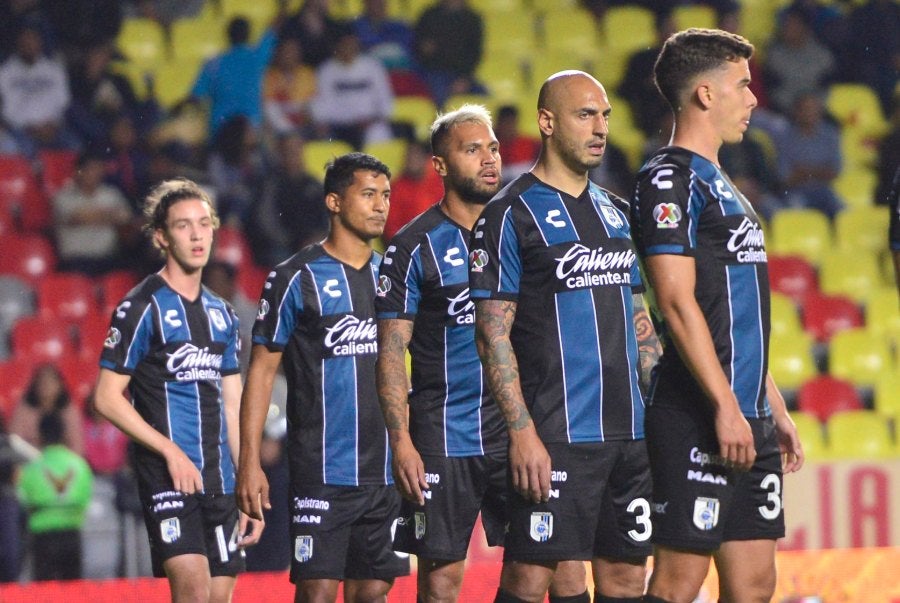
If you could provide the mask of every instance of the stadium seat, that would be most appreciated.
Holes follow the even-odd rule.
[[[864,409],[864,404],[854,385],[847,381],[835,378],[829,375],[820,375],[802,384],[797,393],[797,406],[799,410],[815,415],[820,421],[824,422],[833,414],[840,411]]]
[[[98,359],[101,350],[97,349],[93,357],[81,356],[68,356],[61,359],[56,363],[62,375],[72,400],[77,406],[82,407],[86,399],[93,389],[99,372]]]
[[[414,129],[415,135],[418,140],[428,140],[430,127],[437,114],[438,110],[434,103],[431,99],[417,96],[404,96],[395,98],[393,112],[391,118],[393,122],[408,124]],[[310,167],[308,162],[306,167]]]
[[[818,291],[818,284],[816,270],[807,260],[800,256],[786,256],[770,255],[768,259],[768,272],[772,291],[781,293],[791,298],[798,306],[802,307],[807,297]]]
[[[813,342],[810,336],[805,331],[782,337],[772,337],[770,342],[769,361],[769,369],[778,386],[789,393],[796,390],[805,382],[814,377],[817,373],[813,355]]]
[[[200,17],[175,19],[170,26],[171,58],[174,62],[184,64],[198,64],[220,53],[228,47],[225,30],[226,24],[218,20]]]
[[[326,164],[339,156],[354,150],[347,142],[335,140],[314,140],[305,143],[303,147],[304,163],[306,168],[309,173],[321,181],[324,179]]]
[[[363,4],[362,0],[331,0],[329,4],[329,13],[331,17],[340,20],[351,20],[359,16],[363,11]]]
[[[20,234],[4,237],[0,243],[0,274],[11,274],[20,276],[32,282],[37,281],[55,270],[56,258],[52,245],[45,237],[35,234]]]
[[[126,19],[123,23],[116,38],[116,44],[118,48],[130,62],[142,68],[152,69],[166,59],[167,47],[164,30],[161,24],[153,19],[135,17]]]
[[[797,306],[793,300],[787,295],[777,292],[772,292],[770,300],[771,308],[771,336],[779,338],[794,335],[803,331],[803,327],[801,323]]]
[[[838,121],[844,131],[856,131],[862,135],[878,139],[888,131],[889,125],[885,117],[879,100],[874,90],[865,84],[857,83],[835,83],[830,86],[826,100],[826,106],[828,113]]]
[[[829,374],[852,382],[856,387],[868,389],[872,388],[881,374],[897,370],[891,358],[890,349],[886,340],[876,336],[864,329],[853,329],[840,332],[834,335],[829,343],[828,366]]]
[[[717,27],[717,17],[714,9],[710,6],[699,4],[683,4],[675,7],[672,14],[676,25],[677,30],[687,29],[692,27],[699,28],[713,28]]]
[[[170,109],[188,97],[201,69],[201,61],[194,59],[173,59],[160,64],[155,71],[154,89],[157,101],[166,109]]]
[[[599,32],[592,14],[578,5],[567,10],[557,10],[544,13],[538,20],[538,28],[540,47],[545,50],[552,49],[564,49],[576,54],[587,56],[589,52],[595,53],[600,40]]]
[[[399,138],[367,144],[363,147],[363,151],[378,158],[390,168],[393,176],[396,177],[401,173],[404,167],[407,148],[408,144],[406,140]]]
[[[896,287],[880,287],[869,295],[865,305],[866,329],[879,336],[894,338],[895,342],[900,343],[900,301],[898,301],[898,292]]]
[[[802,308],[803,322],[804,329],[813,335],[818,342],[827,343],[835,333],[848,329],[857,328],[864,326],[864,320],[862,310],[856,302],[845,296],[833,296],[817,294],[808,297]]]
[[[26,392],[30,383],[34,366],[34,362],[29,358],[14,358],[6,362],[0,362],[0,413],[4,424],[8,425],[15,408]]]
[[[215,238],[215,244],[213,252],[213,258],[217,260],[234,266],[240,269],[249,264],[252,264],[252,253],[248,242],[243,232],[238,228],[226,226],[222,226],[216,231]]]
[[[27,159],[18,155],[0,155],[0,204],[21,230],[38,232],[47,229],[51,223],[51,211],[46,197],[43,193],[31,165]]]
[[[740,4],[740,11],[741,34],[761,49],[766,48],[772,35],[776,30],[776,14],[779,4],[770,0],[743,0]]]
[[[830,456],[836,459],[883,459],[898,456],[898,450],[893,440],[889,424],[885,418],[870,410],[856,410],[839,412],[831,416],[827,423],[827,428]]]
[[[13,327],[12,336],[12,349],[15,356],[29,358],[35,361],[47,360],[55,361],[67,355],[71,355],[75,352],[75,348],[68,325],[39,316],[21,318]]]
[[[103,344],[106,338],[110,325],[110,321],[112,314],[104,315],[99,313],[95,313],[88,316],[78,324],[76,335],[78,341],[77,350],[79,356],[95,362],[97,362],[102,351]]]
[[[490,95],[476,94],[457,94],[449,96],[445,101],[441,111],[450,111],[456,109],[466,104],[475,104],[483,106],[494,114],[495,109],[494,104],[494,100]]]
[[[484,14],[484,24],[485,28],[484,37],[485,56],[483,60],[489,58],[492,54],[496,54],[508,63],[513,60],[531,56],[538,50],[536,16],[526,9],[520,9],[511,13],[507,12],[492,12]],[[490,85],[490,80],[484,83]]]
[[[530,68],[530,62],[531,54],[523,53],[522,58],[517,59],[505,54],[489,54],[482,59],[477,68],[476,74],[478,78],[487,88],[491,97],[502,103],[509,102],[513,103],[529,89],[529,84],[526,76]]]
[[[874,410],[882,415],[893,419],[895,427],[900,428],[900,372],[896,371],[888,371],[879,376],[876,381],[874,390],[873,403]]]
[[[36,284],[36,289],[38,309],[46,320],[58,320],[72,324],[84,319],[88,315],[99,311],[98,296],[93,282],[89,277],[76,273],[52,273],[39,280]]]
[[[259,300],[263,291],[264,284],[269,273],[269,269],[254,265],[249,265],[239,270],[237,274],[237,285],[243,293],[249,300],[254,301]]]
[[[799,255],[817,267],[826,250],[833,246],[831,228],[828,218],[822,212],[812,209],[791,208],[781,210],[774,214],[770,222],[771,242],[770,251],[777,255]]]
[[[850,207],[837,214],[834,219],[835,241],[837,248],[851,250],[858,250],[862,249],[874,252],[878,252],[885,248],[885,234],[888,230],[889,212],[886,207],[870,205],[865,207]]]
[[[96,283],[99,293],[101,314],[108,317],[119,302],[125,297],[127,293],[137,285],[139,281],[137,275],[130,271],[124,270],[114,270],[106,273],[96,279]]]
[[[832,184],[834,191],[849,209],[871,207],[874,201],[878,180],[878,175],[874,170],[866,166],[846,167],[835,179]]]
[[[897,284],[895,268],[892,253],[885,251],[881,255],[880,270],[882,277],[882,283],[887,286],[896,289]]]
[[[57,149],[41,149],[39,153],[39,161],[41,168],[41,182],[45,195],[51,199],[71,178],[74,173],[78,154],[74,151]]]
[[[627,54],[643,49],[655,47],[657,43],[655,23],[653,12],[649,9],[633,5],[625,5],[623,6],[612,6],[606,10],[600,27],[603,43],[606,48],[616,49]]]
[[[9,336],[16,321],[23,317],[32,315],[35,310],[34,294],[31,286],[21,278],[11,275],[0,275],[0,360],[5,360],[10,356]]]
[[[844,295],[860,303],[864,302],[870,293],[881,285],[881,276],[877,256],[873,253],[862,249],[854,250],[840,250],[836,249],[822,254],[819,269],[819,278],[820,290],[824,293],[830,295]]]
[[[801,411],[792,411],[790,414],[796,425],[805,455],[808,460],[822,460],[828,458],[828,449],[825,437],[825,427],[816,416],[810,413]]]

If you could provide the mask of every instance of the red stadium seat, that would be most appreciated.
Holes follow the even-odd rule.
[[[135,273],[125,270],[115,270],[98,277],[97,282],[100,291],[101,309],[101,313],[108,317],[119,302],[139,283],[140,279]]]
[[[222,225],[216,232],[213,256],[215,260],[236,266],[239,270],[247,266],[252,265],[252,256],[249,245],[244,235],[239,229]]]
[[[99,307],[93,281],[89,277],[74,273],[53,273],[37,282],[37,294],[39,311],[51,316],[70,323],[84,319],[88,315],[99,311]]]
[[[79,323],[77,332],[78,342],[78,349],[79,355],[83,358],[97,362],[102,351],[103,344],[106,338],[110,325],[111,312],[108,314],[102,314],[98,313],[92,314]]]
[[[853,384],[849,382],[826,375],[820,375],[802,385],[797,393],[797,402],[799,410],[813,414],[824,423],[830,416],[836,412],[848,410],[860,410],[864,408],[863,402]]]
[[[87,397],[93,389],[99,372],[98,357],[92,359],[79,356],[68,356],[61,359],[57,363],[73,402],[79,407],[82,407]]]
[[[863,326],[864,320],[862,309],[851,299],[841,296],[830,296],[816,293],[807,298],[802,310],[804,329],[811,333],[819,343],[827,343],[836,332]]]
[[[21,229],[29,231],[41,231],[47,229],[51,224],[51,211],[46,197],[41,190],[30,164],[25,158],[17,155],[0,155],[0,205],[4,206],[17,221]]]
[[[7,362],[0,364],[0,412],[6,425],[12,416],[15,407],[21,399],[28,388],[34,367],[34,363],[29,358],[15,358]]]
[[[260,299],[266,279],[269,273],[268,269],[251,264],[238,270],[237,279],[238,286],[243,294],[250,300],[254,302]]]
[[[14,326],[12,333],[12,349],[14,354],[19,357],[29,358],[35,361],[55,361],[65,356],[74,354],[75,348],[68,325],[54,320],[49,320],[45,317],[37,316],[20,319]]]
[[[53,272],[56,265],[56,255],[51,243],[43,236],[35,234],[21,234],[0,238],[0,273],[14,274],[33,282],[38,280]]]
[[[818,290],[816,270],[808,261],[799,256],[772,256],[768,260],[768,268],[771,290],[780,292],[790,297],[798,304],[802,306],[807,296]]]
[[[52,198],[55,193],[65,185],[75,172],[77,153],[73,151],[65,150],[46,149],[39,152],[39,159],[41,166],[41,182],[44,193],[48,198]]]

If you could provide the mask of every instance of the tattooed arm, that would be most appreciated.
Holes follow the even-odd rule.
[[[513,486],[520,495],[536,503],[548,500],[550,483],[551,459],[537,433],[534,424],[525,404],[522,392],[517,361],[510,339],[510,332],[515,318],[517,303],[508,301],[494,300],[476,300],[476,343],[492,394],[505,418],[510,435],[509,464]]]
[[[396,488],[403,497],[420,505],[424,505],[424,495],[422,490],[428,488],[425,478],[424,464],[411,439],[409,432],[408,414],[409,410],[408,399],[409,383],[406,370],[405,356],[413,331],[413,322],[402,319],[379,319],[378,324],[378,354],[376,366],[376,382],[379,401],[388,431],[392,455],[392,469]]]
[[[652,371],[662,354],[662,349],[646,306],[642,294],[633,294],[634,324],[638,346],[640,369],[640,389],[645,396],[648,394]]]

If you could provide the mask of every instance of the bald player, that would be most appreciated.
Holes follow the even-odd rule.
[[[485,208],[474,228],[470,248],[470,297],[475,301],[477,345],[492,393],[503,413],[509,434],[510,513],[498,602],[541,602],[561,560],[592,561],[596,602],[638,602],[643,592],[646,558],[650,552],[650,472],[644,443],[642,381],[659,356],[658,344],[641,295],[643,289],[629,227],[627,203],[589,181],[587,171],[601,163],[607,141],[610,104],[602,84],[585,72],[565,70],[546,79],[539,94],[537,115],[542,141],[540,156],[531,171],[510,182]]]

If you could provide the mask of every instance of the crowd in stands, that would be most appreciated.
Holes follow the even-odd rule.
[[[40,461],[52,446],[84,458],[95,478],[128,489],[125,436],[91,411],[85,379],[94,377],[102,337],[87,328],[106,323],[120,296],[160,261],[138,228],[141,197],[158,180],[184,175],[202,183],[214,194],[223,223],[214,263],[206,269],[207,284],[234,304],[247,332],[252,324],[256,299],[267,269],[305,245],[321,239],[327,227],[317,143],[345,143],[328,149],[400,149],[394,156],[379,156],[394,169],[392,205],[384,241],[442,196],[442,183],[432,168],[426,132],[418,125],[463,99],[484,102],[493,112],[507,180],[530,168],[540,146],[532,123],[536,86],[550,73],[531,73],[524,41],[521,61],[510,59],[507,69],[525,83],[511,95],[480,67],[492,57],[491,24],[482,2],[458,0],[411,1],[363,0],[361,15],[338,10],[342,0],[258,1],[273,8],[263,21],[228,12],[228,0],[16,0],[0,6],[0,338],[0,553],[0,581],[20,579],[26,511],[35,514],[28,495],[15,486],[13,468]],[[892,0],[842,1],[794,0],[772,15],[772,36],[756,40],[752,88],[760,102],[743,143],[723,148],[722,162],[741,190],[770,223],[784,210],[812,209],[832,224],[848,209],[881,205],[900,157],[900,4]],[[595,20],[599,32],[607,16],[624,7],[641,7],[650,17],[656,40],[621,57],[621,72],[606,85],[613,102],[610,142],[604,162],[590,177],[626,199],[643,158],[668,141],[672,118],[652,82],[652,64],[665,37],[686,25],[677,18],[683,4],[708,7],[715,25],[741,33],[752,13],[740,2],[625,2],[614,0],[572,0],[566,9]],[[55,322],[57,314],[45,314],[38,281],[58,271],[86,277],[99,319],[75,311],[64,337],[74,336],[35,360],[26,358],[13,336],[18,319]],[[149,67],[122,42],[129,24],[149,25],[163,33],[165,59]],[[199,44],[221,34],[223,42],[191,63],[174,42],[179,25],[205,22],[215,27],[191,38]],[[866,110],[835,115],[835,88],[858,85],[873,102]],[[261,569],[286,566],[286,542],[259,549],[271,559],[248,564]],[[520,0],[522,19],[533,19],[536,33],[552,3]],[[425,99],[432,112],[410,120],[399,107],[409,98]],[[69,351],[80,359],[81,381],[62,369],[59,359]],[[284,471],[277,432],[267,464],[275,476]],[[573,56],[572,69],[594,64],[602,82],[605,57],[599,49],[591,64]],[[57,526],[76,531],[84,517],[84,508]],[[41,250],[16,265],[13,252],[26,247]],[[32,577],[53,576],[51,569],[33,566]],[[388,5],[406,7],[402,13],[390,13]]]

